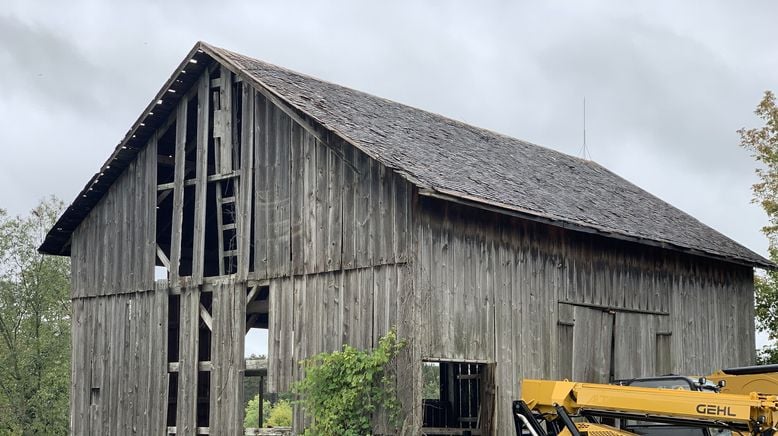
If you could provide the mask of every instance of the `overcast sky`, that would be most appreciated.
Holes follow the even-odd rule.
[[[69,203],[96,171],[197,39],[315,76],[576,155],[582,144],[582,99],[587,100],[587,144],[594,160],[757,252],[766,255],[766,241],[759,231],[767,219],[758,206],[750,203],[755,162],[738,144],[737,128],[759,125],[752,112],[765,89],[778,90],[778,1],[663,1],[515,2],[501,1],[281,2],[283,7],[251,2],[148,1],[118,2],[78,0],[55,2],[4,0],[0,10],[0,206],[13,214],[24,214],[46,195],[54,194]]]

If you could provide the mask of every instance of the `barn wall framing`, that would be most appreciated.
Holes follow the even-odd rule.
[[[123,404],[128,388],[135,399],[140,397],[133,385],[126,387],[127,374],[91,376],[80,356],[97,353],[105,367],[117,368],[134,359],[129,369],[156,370],[152,386],[165,394],[147,406],[160,414],[141,424],[150,432],[234,434],[242,424],[243,407],[238,389],[246,368],[242,353],[247,320],[246,295],[260,283],[270,288],[268,385],[271,391],[286,391],[301,376],[297,362],[320,352],[338,349],[345,343],[369,348],[405,315],[397,298],[412,289],[408,265],[411,186],[391,170],[287,108],[280,108],[275,100],[243,82],[229,70],[214,64],[208,67],[183,96],[143,150],[73,235],[73,301],[80,317],[74,321],[74,339],[84,351],[74,359],[73,382],[74,396],[74,422],[89,416],[90,427],[73,426],[76,434],[100,427],[120,433],[134,425],[122,412],[101,409],[101,404]],[[121,342],[91,337],[95,324],[110,332],[133,332],[130,352],[115,350]],[[133,316],[113,316],[102,307],[108,304],[138,309]],[[155,267],[167,270],[167,279],[154,281]],[[115,390],[95,393],[100,385],[121,386]],[[139,317],[153,306],[156,311],[152,319]],[[118,413],[122,421],[105,420]],[[142,412],[130,407],[126,416]],[[304,417],[297,412],[296,423],[300,425]]]

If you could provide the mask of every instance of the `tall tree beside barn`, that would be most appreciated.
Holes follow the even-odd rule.
[[[5,210],[0,209],[0,434],[68,434],[68,395],[70,375],[70,339],[69,262],[67,258],[38,254],[37,248],[61,211],[63,204],[54,198],[43,202],[26,217],[10,217]]]
[[[763,126],[749,129],[743,128],[738,131],[741,137],[741,146],[749,150],[760,165],[756,170],[760,180],[753,185],[754,201],[759,203],[768,215],[769,223],[762,230],[768,238],[770,257],[773,261],[778,260],[778,109],[774,92],[766,91],[754,113],[765,122]],[[769,334],[770,343],[757,352],[759,363],[778,363],[778,292],[778,271],[771,270],[762,275],[757,275],[755,279],[755,311],[757,326]]]

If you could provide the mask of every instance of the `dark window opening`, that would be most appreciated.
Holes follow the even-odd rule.
[[[209,427],[210,399],[210,387],[211,375],[209,371],[198,371],[197,389],[196,412],[196,423],[197,427]]]
[[[168,427],[176,427],[177,411],[178,378],[178,373],[176,372],[169,373],[168,394],[167,416],[166,421]]]
[[[179,359],[179,327],[180,299],[180,295],[169,295],[168,300],[168,315],[167,319],[168,339],[167,348],[168,364],[175,362],[177,363]],[[168,402],[166,411],[167,413],[166,421],[168,427],[176,427],[178,383],[178,372],[168,372],[169,381],[168,382]]]
[[[212,331],[205,321],[206,318],[210,318],[212,314],[212,304],[213,294],[210,292],[202,292],[199,294],[200,302],[200,312],[198,334],[198,361],[203,362],[211,361],[211,351]]]
[[[176,123],[174,122],[157,141],[157,163],[157,183],[160,184],[170,183],[174,182],[175,142]]]
[[[181,245],[179,265],[179,277],[191,276],[193,267],[193,252],[194,232],[195,196],[195,186],[185,186],[184,191],[183,218],[181,232]]]
[[[494,389],[486,377],[487,365],[482,363],[450,362],[422,362],[423,394],[423,426],[427,428],[446,429],[478,429],[484,415],[491,412],[487,410],[493,403],[493,399],[482,398],[487,396],[492,397]],[[461,430],[450,434],[461,434]]]
[[[193,179],[197,177],[197,164],[196,160],[197,154],[197,125],[198,101],[196,93],[188,102],[187,107],[186,123],[185,142],[185,158],[184,163],[185,171],[185,175],[184,179]]]

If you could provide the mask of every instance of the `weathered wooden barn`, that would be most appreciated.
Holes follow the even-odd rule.
[[[344,344],[370,348],[393,325],[409,345],[397,361],[398,391],[404,409],[404,434],[463,434],[511,434],[510,401],[519,397],[522,377],[561,377],[597,381],[672,372],[696,375],[719,367],[748,364],[754,361],[753,267],[773,267],[770,262],[597,164],[307,76],[198,42],[48,235],[40,251],[72,258],[73,344],[71,421],[73,434],[242,434],[244,357],[244,336],[249,328],[267,328],[269,337],[268,385],[272,391],[285,392],[300,375],[299,361],[318,352],[336,350]],[[438,394],[424,394],[422,380],[423,366],[437,373]],[[167,280],[154,279],[163,267]]]

